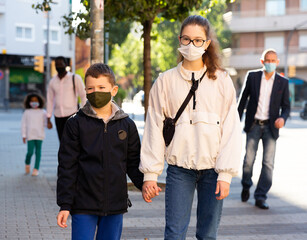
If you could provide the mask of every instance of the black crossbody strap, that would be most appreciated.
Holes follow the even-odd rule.
[[[179,109],[174,119],[173,120],[174,125],[179,118],[182,113],[192,97],[195,93],[198,88],[199,82],[201,82],[207,71],[208,70],[206,70],[199,80],[195,81],[194,78],[194,73],[192,73],[192,81],[193,83],[191,88],[186,98]]]
[[[74,73],[72,79],[73,83],[73,87],[74,93],[76,96],[75,83],[75,75]]]

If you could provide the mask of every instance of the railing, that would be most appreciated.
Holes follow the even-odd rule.
[[[262,54],[262,52],[266,49],[262,48],[226,48],[228,49],[223,49],[223,55],[225,56],[244,55],[257,55]],[[290,46],[289,49],[289,53],[293,54],[306,53],[307,53],[307,48],[301,48],[297,46]],[[280,52],[279,55],[282,54],[284,54],[284,52]]]
[[[289,15],[302,14],[306,14],[307,12],[306,10],[302,10],[299,8],[287,8],[285,14],[277,15],[270,15],[266,14],[266,10],[264,9],[258,10],[240,11],[232,11],[232,17],[235,18],[244,18],[257,17],[280,16]],[[230,13],[225,13],[228,14]]]

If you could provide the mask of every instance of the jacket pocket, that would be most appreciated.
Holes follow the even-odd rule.
[[[195,127],[195,132],[196,136],[199,141],[200,146],[203,146],[203,149],[200,151],[203,151],[202,155],[206,157],[204,158],[215,159],[217,156],[219,151],[221,139],[221,122],[220,118],[217,114],[213,113],[203,112],[193,112],[192,118],[192,122]]]
[[[220,128],[221,121],[218,115],[214,113],[202,112],[193,112],[192,117],[192,122],[196,124],[199,123],[209,124],[218,128]]]
[[[195,164],[198,165],[197,161],[204,162],[210,162],[210,167],[211,166],[218,153],[220,145],[221,137],[220,118],[217,114],[205,112],[198,112],[194,111],[190,116],[185,115],[180,119],[176,125],[176,128],[173,140],[169,146],[166,150],[165,156],[169,164],[175,164],[179,161],[196,161]]]

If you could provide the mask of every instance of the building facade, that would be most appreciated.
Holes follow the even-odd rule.
[[[289,78],[290,95],[291,105],[298,105],[307,99],[307,0],[237,0],[229,6],[229,11],[224,15],[224,19],[232,32],[232,48],[223,50],[224,60],[224,65],[231,69],[232,77],[236,85],[239,93],[248,70],[261,68],[260,58],[263,51],[268,48],[273,48],[277,51],[280,62],[277,71]]]
[[[38,90],[44,95],[46,87],[46,78],[45,73],[40,73],[34,70],[34,56],[46,56],[47,30],[47,21],[48,17],[47,13],[40,11],[36,12],[31,5],[40,2],[36,0],[0,0],[0,107],[9,107],[20,106],[25,96],[29,91]],[[74,56],[74,42],[71,36],[64,33],[64,29],[59,24],[63,15],[67,15],[71,10],[70,0],[54,0],[55,4],[50,5],[52,9],[49,15],[49,55],[51,59],[60,55],[70,59]]]

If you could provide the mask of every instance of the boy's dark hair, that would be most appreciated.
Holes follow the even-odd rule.
[[[66,67],[67,66],[68,66],[66,58],[62,56],[59,56],[55,58],[55,62],[59,61],[63,61]]]
[[[31,98],[33,97],[37,97],[37,98],[39,102],[39,107],[37,108],[43,108],[45,103],[45,101],[43,97],[40,94],[33,92],[31,93],[30,93],[25,97],[24,102],[24,107],[25,109],[29,109],[31,108],[30,103]]]
[[[113,87],[116,83],[115,78],[115,76],[112,70],[108,65],[101,63],[96,63],[92,65],[87,69],[85,76],[85,83],[86,85],[86,80],[88,76],[90,76],[96,78],[101,77],[99,76],[104,76],[108,77],[109,81]]]

